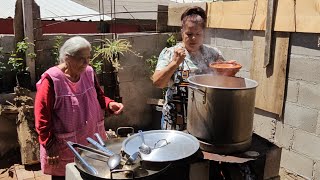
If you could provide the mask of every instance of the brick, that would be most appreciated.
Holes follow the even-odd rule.
[[[286,100],[290,102],[296,102],[298,101],[299,85],[299,81],[291,80],[289,78],[288,83],[287,91]]]
[[[273,142],[274,141],[275,127],[276,120],[272,118],[265,116],[257,114],[254,114],[253,128],[253,132],[266,139],[269,141]]]
[[[313,159],[320,160],[320,150],[319,152],[320,146],[320,137],[317,136],[313,134],[306,132],[302,130],[296,130],[294,133],[294,137],[292,149],[296,150],[295,151],[305,155]]]
[[[306,178],[311,179],[312,177],[313,162],[312,159],[306,157],[301,154],[299,154],[295,152],[286,150],[287,149],[283,149],[282,151],[281,162],[281,167],[283,167]]]
[[[290,38],[291,44],[291,53],[293,54],[310,56],[319,57],[320,55],[319,51],[320,49],[319,45],[318,47],[318,42],[319,34],[315,33],[292,33]]]
[[[304,130],[308,132],[314,133],[316,129],[318,113],[318,110],[300,106],[296,104],[288,102],[285,104],[284,123],[298,128]]]
[[[287,149],[290,149],[292,145],[293,141],[294,128],[289,125],[283,124],[282,122],[278,121],[277,120],[276,125],[275,142],[277,146],[283,147]]]
[[[314,173],[313,171],[314,176],[314,180],[320,180],[320,161],[316,161],[314,165]]]
[[[311,57],[301,56],[291,55],[290,65],[289,74],[289,78],[291,78],[306,81],[310,82],[314,82],[319,83],[320,81],[320,75],[319,71],[320,67],[320,60],[315,58],[316,57]]]
[[[298,103],[304,106],[313,108],[320,109],[320,84],[316,84],[304,82],[300,82],[299,94],[298,99]]]

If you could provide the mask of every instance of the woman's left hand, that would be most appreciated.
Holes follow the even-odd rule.
[[[110,102],[109,105],[110,110],[115,114],[120,114],[122,111],[124,107],[122,103],[114,102]]]

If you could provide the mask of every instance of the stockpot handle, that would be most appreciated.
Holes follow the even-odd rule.
[[[97,174],[98,176],[98,171],[84,160],[81,156],[75,149],[73,146],[75,144],[70,141],[68,141],[67,144],[68,146],[71,150],[75,156],[80,162],[86,170],[90,172],[92,174],[96,176]]]
[[[192,97],[191,98],[193,102],[194,98],[194,91],[196,91],[202,95],[203,97],[203,101],[202,101],[204,105],[206,102],[206,88],[204,92],[202,89],[201,89],[195,86],[189,84],[189,86],[188,86],[191,90],[191,95]]]
[[[135,179],[134,175],[134,171],[132,170],[117,169],[113,169],[115,170],[111,170],[110,173],[110,179],[113,179],[113,175],[114,173],[125,172],[129,172],[131,175],[132,173],[132,175],[131,179]]]

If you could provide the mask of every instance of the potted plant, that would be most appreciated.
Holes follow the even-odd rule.
[[[94,47],[93,51],[93,57],[90,62],[94,69],[96,70],[97,74],[101,74],[102,78],[101,78],[104,85],[108,86],[108,91],[105,91],[107,96],[112,98],[121,103],[121,99],[119,96],[119,85],[118,78],[117,74],[121,68],[121,65],[119,59],[119,54],[124,55],[124,53],[129,52],[139,57],[141,57],[140,55],[132,50],[132,46],[128,40],[124,39],[105,39],[100,41],[102,42],[102,46]],[[104,79],[104,73],[107,76]]]
[[[15,71],[14,72],[16,76],[16,85],[22,87],[29,89],[31,89],[31,81],[30,72],[28,71],[28,67],[26,67],[24,58],[23,58],[26,53],[26,52],[30,46],[34,46],[34,44],[26,41],[27,38],[25,38],[25,39],[17,43],[16,48],[16,50],[11,52],[10,55],[9,59],[8,64],[10,64],[12,67],[11,71]],[[29,53],[26,55],[32,59],[35,59],[36,55],[35,53]]]

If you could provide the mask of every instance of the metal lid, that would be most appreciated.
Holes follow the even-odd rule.
[[[159,162],[163,162],[179,160],[190,156],[194,154],[199,148],[199,143],[197,139],[193,136],[189,134],[180,131],[170,130],[153,130],[151,131],[147,131],[143,132],[144,137],[146,145],[150,146],[152,149],[151,153],[147,155],[142,153],[141,152],[141,157],[143,161]],[[138,151],[142,143],[141,139],[139,134],[135,134],[123,140],[122,147],[124,152],[128,154],[132,154]]]

